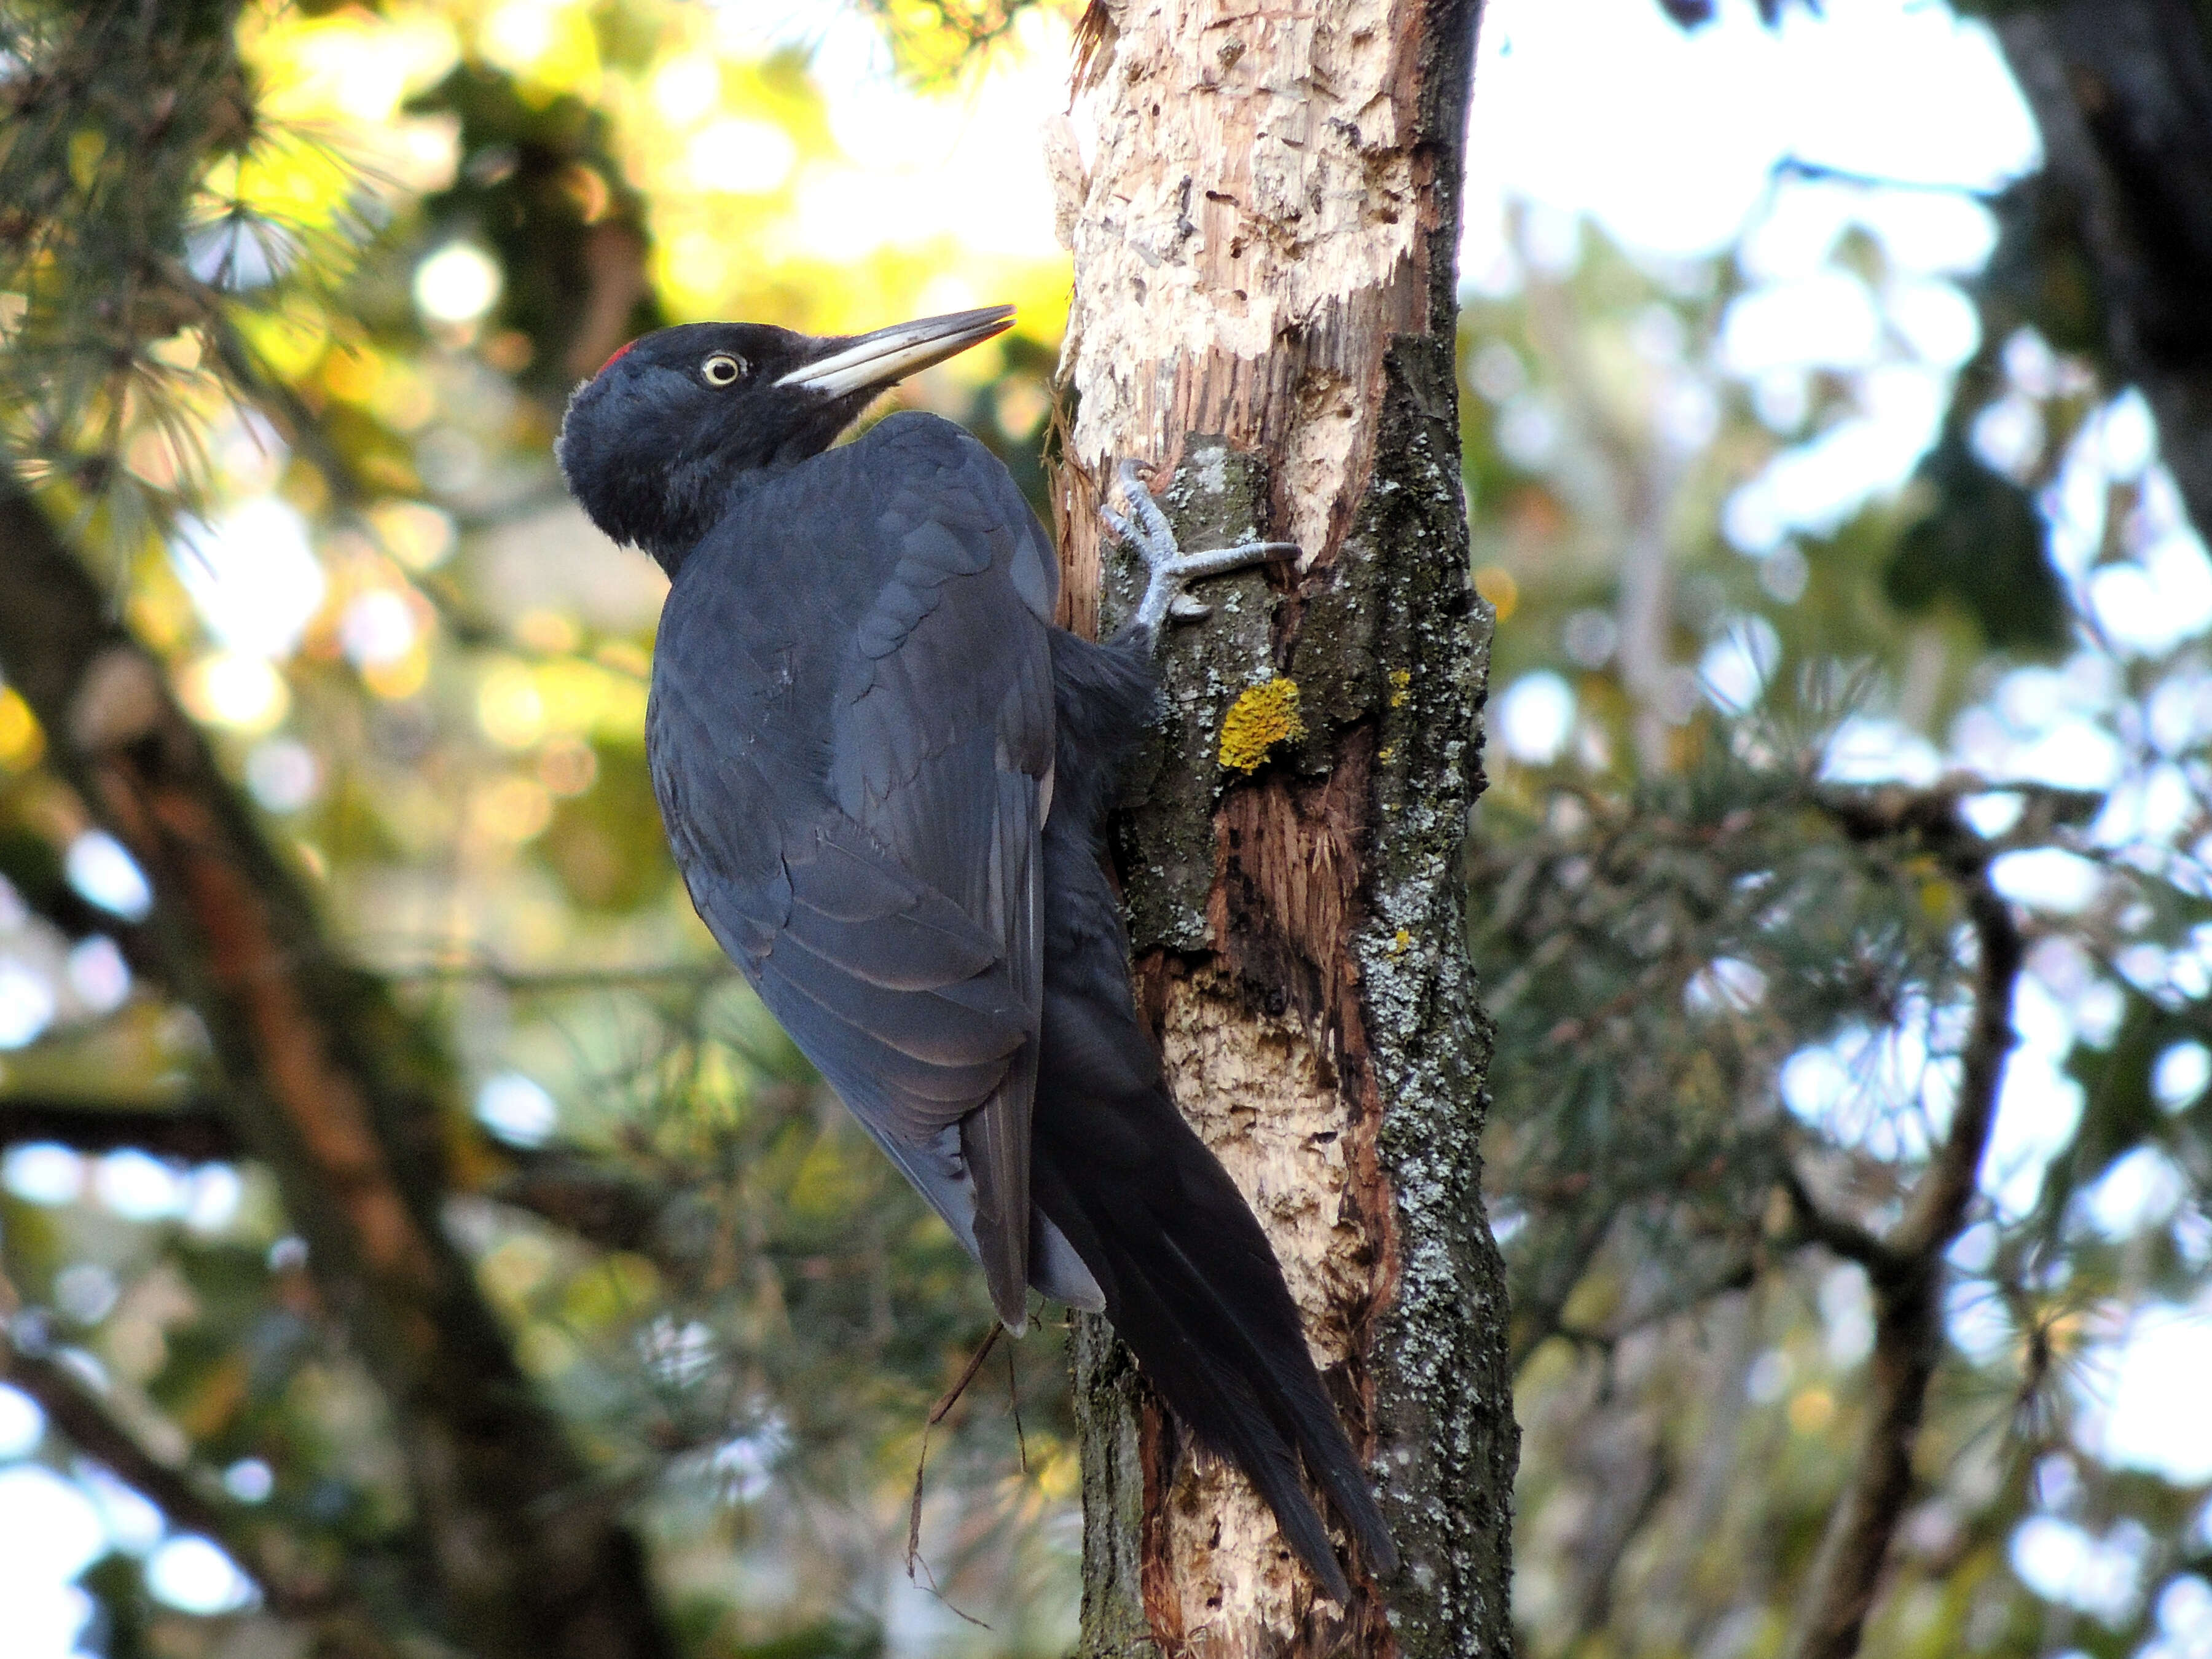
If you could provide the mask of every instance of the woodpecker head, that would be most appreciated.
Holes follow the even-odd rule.
[[[672,573],[715,523],[747,475],[784,469],[824,451],[876,394],[905,376],[1002,331],[1012,325],[1012,307],[1002,306],[908,322],[856,337],[811,337],[763,325],[712,323],[678,325],[647,335],[618,350],[570,399],[555,450],[570,491],[596,524],[613,539],[647,550]]]

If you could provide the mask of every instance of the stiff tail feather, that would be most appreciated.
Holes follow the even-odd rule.
[[[1299,1475],[1301,1462],[1376,1571],[1391,1571],[1397,1559],[1386,1525],[1307,1350],[1296,1309],[1266,1237],[1224,1170],[1157,1086],[1115,1104],[1127,1135],[1109,1137],[1122,1146],[1142,1146],[1138,1162],[1099,1157],[1098,1103],[1085,1108],[1086,1145],[1064,1146],[1051,1132],[1054,1113],[1039,1113],[1034,1198],[1066,1236],[1102,1287],[1110,1322],[1194,1440],[1239,1468],[1273,1511],[1285,1537],[1332,1599],[1345,1604],[1350,1591],[1322,1517]]]

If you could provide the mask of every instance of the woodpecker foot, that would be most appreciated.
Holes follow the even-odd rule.
[[[1181,551],[1166,517],[1137,476],[1137,462],[1125,459],[1119,464],[1116,478],[1131,510],[1127,516],[1102,503],[1101,518],[1115,535],[1137,548],[1151,574],[1132,623],[1158,636],[1166,617],[1204,617],[1211,608],[1194,603],[1182,590],[1188,581],[1261,563],[1295,559],[1302,550],[1294,544],[1259,542],[1188,553]]]

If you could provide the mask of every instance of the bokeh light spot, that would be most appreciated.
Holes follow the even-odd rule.
[[[25,1201],[52,1206],[74,1202],[82,1194],[85,1161],[71,1150],[53,1143],[34,1142],[11,1148],[0,1162],[0,1187]]]
[[[488,1079],[480,1088],[476,1104],[476,1116],[499,1138],[522,1146],[538,1146],[550,1138],[558,1122],[557,1105],[544,1087],[522,1073],[507,1071]]]
[[[105,935],[93,935],[80,942],[69,951],[65,969],[70,987],[88,1012],[103,1016],[121,1006],[129,998],[133,981],[129,966],[115,941]]]
[[[313,751],[297,739],[279,737],[260,744],[248,755],[246,769],[247,784],[258,802],[267,811],[282,813],[297,811],[313,802],[319,793],[322,769]]]
[[[431,254],[416,267],[412,290],[418,308],[431,322],[458,325],[473,323],[485,315],[497,301],[504,283],[499,266],[486,252],[471,244],[455,240]]]
[[[305,520],[287,502],[266,495],[245,502],[213,520],[187,520],[180,523],[172,547],[172,563],[211,635],[229,649],[277,659],[289,655],[324,602],[327,579],[309,544]]]
[[[146,1561],[145,1577],[148,1590],[156,1599],[183,1612],[204,1616],[234,1611],[255,1600],[253,1586],[227,1554],[206,1538],[188,1534],[171,1539],[156,1548]]]
[[[182,677],[179,691],[188,710],[198,720],[251,735],[269,732],[283,720],[290,706],[290,692],[280,672],[264,657],[234,651],[213,653],[191,665]]]
[[[21,1458],[36,1449],[45,1432],[45,1413],[31,1397],[11,1385],[0,1382],[0,1459]]]
[[[1547,671],[1522,676],[1509,687],[1499,701],[1497,714],[1498,727],[1502,742],[1513,758],[1532,764],[1547,764],[1559,755],[1571,733],[1576,713],[1575,694],[1562,677]]]
[[[129,921],[143,921],[150,912],[154,898],[150,888],[135,860],[118,841],[103,830],[89,829],[72,840],[64,856],[64,872],[71,886],[86,900]]]
[[[112,1212],[134,1221],[149,1221],[174,1215],[181,1210],[186,1192],[179,1171],[140,1151],[126,1150],[100,1158],[94,1169],[94,1188],[104,1205]]]
[[[41,1036],[52,1022],[58,1009],[53,988],[42,975],[13,957],[0,957],[0,1049],[12,1050],[24,1047]]]
[[[414,614],[404,594],[381,586],[360,593],[348,604],[339,621],[339,640],[346,656],[359,666],[386,665],[404,658],[414,647],[418,635]]]
[[[259,1458],[246,1458],[232,1464],[223,1474],[222,1480],[225,1490],[242,1503],[257,1504],[265,1500],[274,1489],[274,1474],[270,1466]]]

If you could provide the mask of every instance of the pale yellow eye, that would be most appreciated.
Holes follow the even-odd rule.
[[[744,374],[745,366],[740,358],[726,353],[715,353],[707,357],[702,366],[702,374],[708,383],[717,387],[726,386],[733,383]]]

